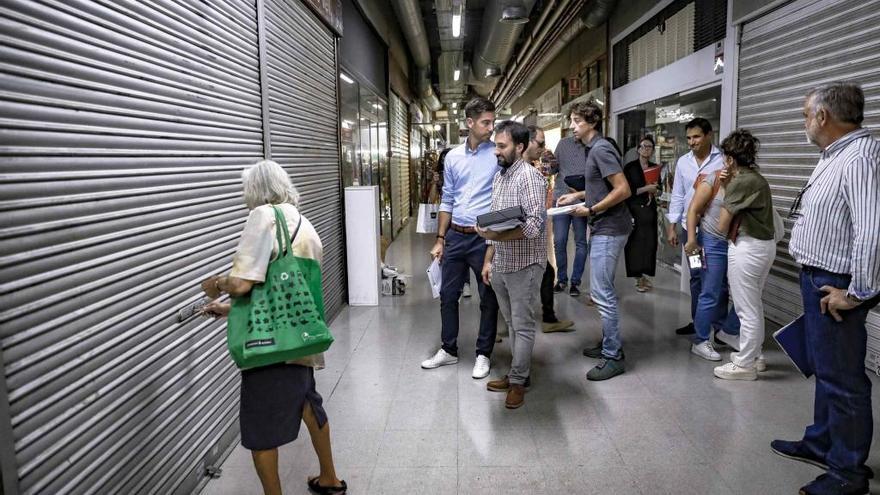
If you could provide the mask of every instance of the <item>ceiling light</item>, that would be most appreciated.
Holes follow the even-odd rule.
[[[345,82],[349,84],[353,84],[355,81],[347,75],[344,73],[340,72],[340,78]]]
[[[485,77],[500,77],[501,75],[501,69],[498,67],[490,67],[485,70]]]
[[[440,131],[441,129],[441,125],[439,124],[435,124],[433,127],[434,131]]]
[[[458,105],[458,102],[454,102],[451,104],[453,109],[456,109]]]
[[[461,34],[461,22],[462,18],[461,14],[452,14],[452,31],[453,37],[458,38]]]
[[[459,69],[455,69],[454,72],[454,80],[457,81],[460,79],[460,71]]]
[[[378,110],[382,110],[382,106],[379,104],[374,103],[372,106],[373,108]]]

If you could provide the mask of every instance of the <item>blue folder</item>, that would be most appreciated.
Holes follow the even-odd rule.
[[[809,362],[807,355],[806,330],[805,323],[805,315],[802,315],[797,318],[787,325],[774,332],[773,337],[776,342],[804,377],[808,378],[814,374],[814,372]]]

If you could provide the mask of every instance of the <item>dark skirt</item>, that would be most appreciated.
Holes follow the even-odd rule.
[[[630,211],[633,217],[634,227],[625,246],[625,261],[627,277],[640,277],[644,275],[655,276],[656,258],[658,244],[657,225],[658,215],[656,203],[652,202],[648,205],[631,207]]]
[[[250,450],[264,450],[273,449],[297,439],[305,404],[308,400],[321,428],[328,420],[322,405],[322,398],[316,390],[313,367],[288,364],[278,364],[241,371],[240,429],[242,446]]]

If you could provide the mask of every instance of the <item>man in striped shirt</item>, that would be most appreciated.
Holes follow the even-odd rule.
[[[807,427],[802,441],[773,440],[771,447],[778,454],[826,468],[828,472],[801,489],[800,494],[868,494],[868,479],[874,475],[866,465],[872,438],[871,384],[864,367],[866,355],[866,319],[869,311],[880,302],[880,142],[861,126],[864,114],[864,94],[858,86],[845,83],[833,83],[815,89],[807,95],[803,111],[807,140],[822,150],[818,164],[792,207],[792,216],[798,216],[792,232],[789,248],[794,259],[803,266],[800,277],[804,310],[808,359],[816,375],[814,423]]]

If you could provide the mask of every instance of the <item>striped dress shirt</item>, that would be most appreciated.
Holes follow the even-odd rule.
[[[522,205],[526,218],[522,229],[525,239],[505,241],[486,241],[495,246],[495,254],[493,260],[493,268],[500,273],[512,273],[523,269],[533,264],[546,263],[547,259],[545,222],[546,218],[545,199],[545,180],[541,173],[527,162],[520,160],[508,168],[496,173],[493,184],[491,212]]]
[[[860,299],[868,299],[880,293],[880,141],[873,138],[867,129],[859,129],[840,138],[825,149],[803,192],[801,214],[793,227],[789,249],[795,260],[802,265],[816,267],[830,272],[851,275],[852,279],[848,293]]]

